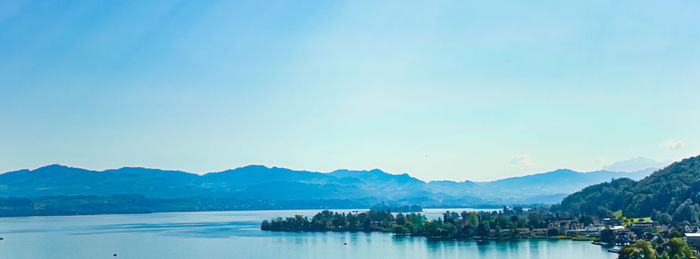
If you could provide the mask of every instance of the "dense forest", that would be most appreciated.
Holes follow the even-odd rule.
[[[686,221],[694,225],[700,224],[700,168],[700,156],[695,156],[672,164],[637,182],[625,178],[590,186],[565,198],[560,205],[553,206],[553,210],[564,211],[582,215],[596,215],[600,217],[612,217],[612,211],[622,210],[623,215],[635,217],[651,217],[662,224],[677,223]]]

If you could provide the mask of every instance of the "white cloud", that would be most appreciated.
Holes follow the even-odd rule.
[[[660,144],[661,147],[668,150],[675,150],[680,148],[685,144],[683,140],[669,140]]]
[[[511,159],[510,163],[511,167],[512,167],[519,170],[525,170],[530,168],[534,166],[535,164],[533,160],[529,155],[525,154],[520,154]]]

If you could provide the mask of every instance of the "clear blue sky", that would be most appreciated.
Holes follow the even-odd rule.
[[[663,162],[698,154],[700,135],[700,2],[694,1],[425,1],[36,1],[0,1],[0,172],[55,163],[98,169],[128,165],[187,170],[199,173],[255,164],[324,171],[340,168],[361,169],[379,168],[395,173],[408,173],[422,179],[484,180],[564,168],[595,170],[618,161],[641,157]]]

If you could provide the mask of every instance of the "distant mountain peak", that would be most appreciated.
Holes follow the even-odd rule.
[[[56,163],[55,164],[51,164],[40,167],[35,170],[44,169],[48,169],[65,168],[71,168],[71,167],[63,165]]]
[[[260,165],[253,164],[245,166],[236,168],[237,169],[266,169],[279,168],[277,167],[273,167],[271,168],[264,165]]]
[[[670,163],[670,161],[660,162],[649,158],[643,157],[635,157],[626,160],[620,161],[615,162],[609,165],[604,166],[603,169],[612,171],[623,172],[633,172],[643,170],[650,168],[654,168],[658,169],[663,168]]]
[[[567,168],[562,168],[549,172],[552,173],[581,173]]]
[[[266,172],[271,170],[269,169],[277,169],[277,167],[270,168],[264,165],[258,165],[250,164],[252,165],[248,165],[234,168],[228,169],[221,171],[205,173],[208,174],[220,174],[225,173],[223,174],[242,172],[249,172],[253,171],[258,172]]]

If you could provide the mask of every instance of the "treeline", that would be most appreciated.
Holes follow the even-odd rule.
[[[428,220],[420,213],[399,213],[394,215],[385,211],[371,211],[356,213],[342,213],[327,211],[323,211],[310,218],[300,215],[284,218],[279,217],[271,220],[264,220],[261,224],[261,230],[278,231],[294,231],[298,232],[313,231],[336,231],[340,232],[353,231],[369,231],[392,232],[399,236],[409,235],[414,236],[423,236],[431,238],[484,238],[499,234],[504,230],[508,230],[506,238],[523,238],[522,234],[519,229],[547,228],[550,222],[555,222],[561,219],[560,215],[549,213],[546,208],[535,209],[527,213],[520,206],[513,209],[506,208],[499,212],[468,212],[464,211],[460,213],[447,211],[443,213],[443,217],[435,220]],[[556,236],[561,234],[557,228],[547,229],[546,236]],[[586,218],[587,221],[593,222],[591,218]]]
[[[687,222],[694,225],[700,224],[700,168],[700,156],[695,156],[675,163],[661,170],[638,182],[624,178],[588,187],[565,198],[560,205],[553,206],[553,210],[569,212],[582,215],[595,215],[601,217],[612,217],[612,211],[621,210],[624,215],[635,217],[649,217],[663,224]]]
[[[115,214],[125,214],[167,212],[212,211],[257,210],[268,210],[294,208],[303,209],[350,208],[356,208],[362,205],[346,200],[285,201],[251,200],[243,200],[223,198],[218,199],[197,197],[172,199],[158,199],[148,198],[139,194],[125,194],[121,195],[99,196],[95,195],[81,196],[53,196],[30,198],[0,198],[0,217],[35,216],[80,215]]]
[[[400,213],[395,217],[389,212],[383,210],[379,211],[370,211],[358,213],[341,213],[325,210],[318,213],[309,219],[308,217],[297,215],[293,217],[283,218],[279,217],[271,220],[264,220],[261,224],[261,230],[297,232],[332,231],[374,231],[389,232],[394,225],[397,218],[403,221],[404,225],[407,222],[415,222],[415,224],[421,224],[427,221],[424,216],[416,213],[404,214]]]

